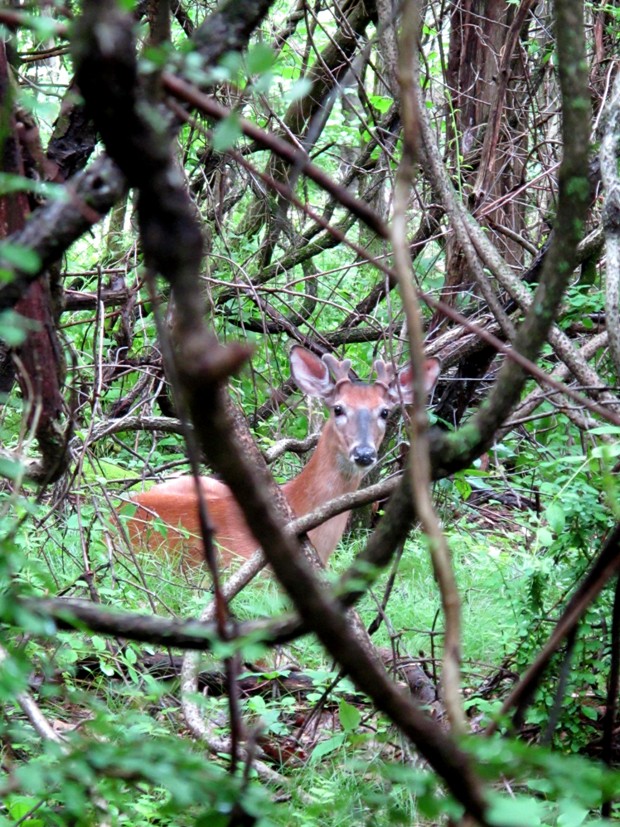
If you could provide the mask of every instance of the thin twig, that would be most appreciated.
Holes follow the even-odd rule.
[[[29,692],[22,691],[15,694],[15,699],[39,736],[45,740],[60,744],[65,744],[65,738],[54,730],[32,696]],[[9,657],[8,653],[4,647],[0,645],[0,665]]]

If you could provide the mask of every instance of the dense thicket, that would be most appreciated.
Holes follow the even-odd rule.
[[[361,823],[595,824],[616,814],[620,640],[617,467],[620,343],[618,10],[613,4],[500,0],[397,5],[386,0],[298,1],[292,6],[275,0],[13,4],[1,12],[0,368],[2,647],[2,824],[268,824]],[[287,506],[277,485],[303,464],[318,411],[302,403],[287,368],[291,344],[352,361],[356,377],[367,379],[377,358],[420,368],[425,354],[442,362],[429,427],[421,397],[405,418],[391,417],[380,463],[354,498],[355,516],[331,578],[324,578],[307,543],[286,530]],[[204,567],[190,570],[173,554],[155,558],[132,547],[127,529],[133,491],[177,473],[198,474],[205,467],[229,484],[276,577],[244,588],[218,569],[206,515]],[[192,650],[212,653],[209,672],[201,662]],[[331,514],[348,510],[351,500],[329,506]]]

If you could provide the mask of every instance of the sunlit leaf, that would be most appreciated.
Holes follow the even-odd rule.
[[[214,150],[218,152],[224,152],[229,149],[231,149],[242,134],[239,118],[236,113],[232,113],[227,117],[218,123],[213,132],[212,145]]]

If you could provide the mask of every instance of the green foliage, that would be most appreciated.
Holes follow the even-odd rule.
[[[162,815],[178,824],[225,823],[233,801],[258,814],[260,824],[313,824],[326,807],[344,825],[434,823],[459,809],[443,795],[434,775],[394,763],[389,756],[393,734],[380,718],[361,712],[350,685],[342,682],[330,696],[337,699],[337,727],[323,734],[310,751],[307,768],[287,772],[304,776],[299,786],[317,802],[311,806],[293,799],[286,808],[271,806],[266,789],[255,781],[248,790],[225,772],[220,762],[207,760],[176,735],[183,726],[169,686],[145,676],[140,660],[150,648],[134,643],[115,651],[101,635],[57,632],[51,645],[40,619],[19,609],[7,591],[3,602],[3,620],[31,634],[27,647],[15,647],[2,676],[1,697],[12,707],[5,724],[5,738],[22,752],[19,769],[7,798],[6,810],[46,824],[93,823],[100,796],[119,823],[155,824]],[[609,513],[595,508],[608,467],[600,457],[586,458],[575,444],[575,462],[557,459],[536,464],[537,484],[545,493],[546,510],[538,517],[524,513],[521,527],[510,537],[473,529],[467,522],[455,524],[449,534],[463,605],[465,678],[473,690],[468,704],[473,713],[492,716],[496,705],[475,695],[480,671],[502,661],[518,672],[527,666],[546,637],[548,615],[565,600],[585,568],[586,537],[607,530]],[[610,604],[607,594],[586,616],[573,657],[574,666],[554,739],[555,751],[535,750],[518,742],[476,739],[469,745],[489,781],[512,778],[516,796],[493,795],[494,824],[596,824],[591,814],[618,781],[583,759],[576,766],[562,756],[583,748],[595,735],[607,653],[601,649],[601,629]],[[389,643],[388,628],[398,629],[402,646],[409,651],[438,652],[437,595],[428,558],[419,536],[409,543],[402,560],[397,587],[389,603],[390,627],[383,626],[376,638],[379,645]],[[71,583],[80,571],[79,537],[85,533],[92,567],[105,564],[108,555],[104,529],[93,506],[83,505],[80,514],[63,516],[64,535],[55,534],[55,543],[75,553],[75,564],[56,558],[48,574],[33,558],[44,538],[27,535],[28,565],[13,544],[4,558],[4,579],[20,591],[34,593]],[[158,561],[143,561],[141,579],[127,569],[115,586],[104,568],[97,578],[100,597],[138,611],[150,611],[146,593],[157,593],[157,605],[190,616],[199,612],[205,596],[187,591],[187,584]],[[39,674],[62,675],[62,682],[39,691],[38,700],[52,720],[57,716],[68,725],[68,753],[36,738],[13,704],[17,693],[28,691],[33,662]],[[246,721],[258,723],[267,737],[286,738],[298,705],[291,696],[274,699],[255,696],[243,704]],[[313,640],[298,641],[295,652],[316,685],[305,702],[316,703],[334,678]],[[269,579],[244,595],[235,607],[241,619],[280,611],[283,599]],[[496,482],[490,474],[468,472],[457,484],[442,484],[446,507],[461,509],[474,488],[492,491]],[[558,660],[526,715],[529,726],[544,729],[553,705]],[[225,715],[224,700],[201,700],[211,717]],[[170,437],[157,445],[160,458],[174,456],[176,440]],[[370,598],[361,609],[367,622],[376,614],[376,601]],[[349,543],[335,565],[344,566],[356,547]],[[93,492],[106,483],[107,470],[99,477],[92,475]],[[566,779],[584,772],[583,784],[567,786]],[[73,719],[87,717],[74,732]],[[520,467],[532,471],[523,454]],[[371,765],[362,755],[373,754]]]
[[[147,825],[172,820],[178,825],[226,823],[233,808],[240,808],[257,819],[258,824],[269,824],[268,815],[273,806],[259,786],[253,783],[246,787],[242,778],[231,775],[196,751],[189,748],[187,743],[166,733],[147,715],[118,713],[112,718],[107,710],[99,709],[80,732],[72,733],[62,745],[46,743],[40,752],[19,727],[6,728],[2,734],[26,753],[36,753],[17,768],[11,781],[12,791],[5,796],[6,808],[11,815],[32,811],[42,824],[92,824],[100,814],[108,812],[118,824]]]
[[[0,258],[27,274],[36,273],[40,267],[40,260],[38,255],[33,251],[27,248],[22,245],[18,245],[7,242],[0,243]],[[11,272],[4,269],[0,269],[0,280],[5,281],[10,281],[12,277]],[[19,177],[20,182],[26,179]]]
[[[246,62],[247,70],[249,75],[262,75],[271,69],[275,64],[277,57],[272,48],[265,44],[259,42],[250,47],[247,54]]]
[[[212,145],[214,150],[218,152],[223,152],[233,147],[242,134],[238,116],[233,113],[231,115],[219,122],[213,131]]]
[[[0,312],[0,338],[8,346],[13,348],[18,347],[23,344],[29,332],[38,329],[37,323],[19,314],[12,310],[8,309]]]
[[[544,825],[595,824],[603,823],[595,816],[589,816],[604,800],[616,796],[620,775],[580,757],[564,756],[552,751],[525,745],[521,742],[496,737],[472,742],[471,746],[486,776],[490,778],[511,777],[518,786],[516,795],[494,795],[491,810],[491,823],[501,825],[522,825],[526,827],[536,827]]]
[[[61,266],[65,299],[75,293],[95,295],[97,307],[61,313],[62,343],[68,365],[71,469],[56,489],[32,493],[21,485],[29,460],[39,457],[31,432],[37,410],[17,388],[4,400],[0,424],[0,616],[6,653],[0,671],[2,764],[0,824],[226,825],[255,819],[257,825],[431,825],[462,813],[430,770],[415,765],[396,733],[335,670],[311,635],[290,643],[285,661],[247,667],[264,682],[290,675],[293,660],[310,683],[296,695],[277,690],[239,698],[243,722],[270,751],[286,790],[229,768],[227,755],[209,756],[190,736],[180,708],[178,683],[151,675],[147,659],[163,649],[93,633],[86,628],[64,632],[25,606],[23,597],[65,595],[136,613],[195,618],[211,598],[205,572],[184,570],[177,559],[136,554],[124,534],[128,497],[136,484],[188,469],[180,436],[128,431],[95,439],[97,427],[111,417],[152,415],[165,400],[152,294],[142,288],[141,251],[129,202],[70,247]],[[365,379],[379,353],[405,360],[402,305],[395,290],[374,304],[359,305],[382,284],[383,276],[358,253],[359,245],[386,262],[391,251],[315,182],[287,169],[241,134],[242,116],[264,129],[291,132],[291,122],[321,90],[309,80],[343,26],[328,4],[295,22],[296,29],[280,41],[273,33],[289,19],[290,4],[279,2],[246,52],[230,51],[211,67],[174,18],[172,42],[152,46],[143,27],[139,68],[146,88],[162,71],[175,71],[222,99],[232,113],[217,124],[200,114],[177,132],[190,190],[202,215],[207,253],[203,274],[212,324],[223,342],[243,337],[255,347],[251,367],[231,382],[233,399],[250,418],[258,413],[288,376],[286,349],[291,326],[323,346],[334,332],[354,333],[360,318],[370,334],[336,345]],[[494,717],[511,683],[530,665],[618,515],[617,430],[603,428],[581,433],[547,401],[540,416],[494,446],[491,470],[472,469],[436,484],[462,602],[463,681],[467,710],[477,728]],[[555,656],[524,717],[528,736],[534,742],[546,732],[552,714],[561,706],[549,750],[507,738],[472,738],[463,743],[492,792],[491,822],[501,825],[595,825],[602,801],[617,795],[619,776],[582,757],[597,743],[608,675],[611,595],[606,590],[581,621],[563,699],[556,698],[564,652]],[[325,115],[319,141],[294,136],[322,171],[388,220],[402,137],[371,26],[367,32],[369,61],[356,59],[308,120],[313,129]],[[387,576],[380,577],[359,608],[366,624],[381,616],[376,643],[418,657],[436,685],[440,681],[443,628],[438,591],[423,537],[417,532],[407,543],[387,606],[382,606]],[[462,203],[468,204],[487,123],[461,131],[461,114],[446,79],[447,23],[435,8],[422,26],[425,102]],[[16,100],[37,122],[45,143],[73,72],[54,18],[35,13],[17,33]],[[535,125],[517,180],[542,182],[525,190],[519,233],[535,252],[545,241],[555,198],[545,146],[557,144],[558,118],[533,99],[551,133]],[[577,325],[592,330],[603,301],[594,257],[567,293],[560,323],[572,336]],[[414,276],[421,289],[437,296],[447,287],[446,224],[440,225],[415,259]],[[271,416],[254,420],[257,439],[266,448],[283,436],[305,437],[308,430],[308,407],[292,396]],[[277,616],[291,608],[272,578],[264,577],[232,603],[236,619]],[[553,38],[527,34],[524,26],[518,53],[540,89],[554,87],[545,67],[558,61]],[[285,182],[323,223],[296,207],[282,217],[279,195],[225,153],[234,147],[258,169]],[[68,191],[35,177],[0,174],[0,197],[60,198]],[[272,656],[259,635],[235,643],[213,637],[209,668],[238,652],[246,663]],[[0,282],[38,271],[41,261],[30,249],[5,243],[0,246]],[[196,699],[216,735],[228,737],[230,708],[225,698],[201,695]],[[13,348],[22,345],[32,325],[15,313],[0,314],[0,338]],[[424,227],[429,204],[420,175],[411,210],[411,234]],[[33,699],[63,742],[37,735],[23,700]],[[333,566],[342,570],[367,539],[362,531],[346,539]],[[292,477],[304,460],[286,455],[272,470],[279,481]],[[593,9],[613,36],[619,10],[605,3]],[[131,299],[108,306],[100,295],[120,281]],[[453,298],[458,310],[485,309],[468,288]],[[396,468],[403,429],[386,445],[386,468]],[[204,19],[205,3],[182,4],[194,26]],[[284,763],[289,740],[296,737],[293,763]],[[156,520],[152,531],[166,543],[167,529]],[[168,286],[158,285],[163,309],[169,300]],[[48,41],[61,44],[57,55],[47,58]],[[134,12],[134,0],[118,0],[119,7]],[[601,371],[617,382],[601,353]],[[514,494],[519,505],[506,505],[505,493]],[[501,145],[501,158],[520,155]],[[549,348],[546,369],[557,367]]]

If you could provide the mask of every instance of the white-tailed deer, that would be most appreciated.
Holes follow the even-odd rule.
[[[380,360],[374,362],[377,379],[371,385],[349,379],[350,360],[339,361],[331,355],[318,356],[299,346],[293,346],[290,357],[291,373],[298,387],[306,394],[321,398],[330,410],[329,418],[323,428],[315,451],[301,472],[282,486],[294,516],[303,516],[333,498],[357,490],[364,475],[377,461],[378,449],[384,437],[387,419],[391,410],[397,402],[412,403],[411,368],[406,367],[397,372]],[[132,538],[152,548],[157,545],[187,554],[192,563],[204,560],[199,532],[197,496],[193,477],[186,476],[172,479],[136,496],[137,509],[130,526]],[[226,485],[210,477],[200,477],[200,483],[220,551],[221,562],[226,565],[236,558],[248,558],[258,547],[230,490]],[[333,517],[309,532],[309,538],[324,563],[341,539],[349,516],[348,512]],[[429,392],[440,373],[437,360],[427,360],[425,367],[425,386]],[[169,527],[166,539],[153,529],[152,520],[155,516]]]

